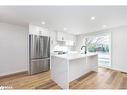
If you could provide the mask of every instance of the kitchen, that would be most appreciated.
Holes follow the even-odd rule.
[[[127,69],[126,61],[126,55],[125,51],[127,44],[122,42],[126,40],[126,32],[127,28],[126,23],[126,14],[127,7],[103,7],[91,6],[73,7],[69,6],[63,7],[50,7],[43,6],[41,7],[36,7],[32,6],[30,7],[24,6],[26,7],[0,7],[0,13],[2,16],[0,26],[0,40],[1,44],[0,65],[0,86],[10,87],[12,89],[126,89],[127,85],[123,84],[125,81]],[[101,35],[110,33],[110,44],[108,48],[110,56],[110,61],[111,65],[109,67],[105,67],[98,65],[98,60],[99,52],[89,52],[89,47],[87,43],[89,37],[94,36]],[[113,14],[110,16],[107,14]],[[97,49],[95,47],[91,49]]]

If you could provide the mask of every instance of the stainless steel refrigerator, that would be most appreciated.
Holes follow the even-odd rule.
[[[34,35],[29,35],[29,73],[30,75],[38,73],[45,71],[48,71],[50,68],[50,37],[46,36]]]

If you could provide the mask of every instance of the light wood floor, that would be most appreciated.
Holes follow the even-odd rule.
[[[70,83],[70,89],[127,89],[127,74],[121,72],[108,69],[104,68],[99,68],[98,71],[98,73],[92,72],[90,74],[83,76],[80,78]]]
[[[42,72],[44,73],[37,74],[30,76],[26,74],[21,74],[14,76],[6,78],[0,79],[0,86],[12,87],[12,89],[60,89],[60,88],[56,83],[52,81],[50,76],[50,72]]]
[[[70,83],[70,89],[127,89],[127,74],[119,72],[120,71],[116,71],[104,68],[99,68],[98,71],[98,73],[92,72]],[[38,74],[30,76],[29,76],[25,74],[21,74],[14,76],[9,77],[0,79],[0,86],[8,86],[13,88],[11,89],[61,89],[56,83],[52,81],[50,76],[50,72],[46,72]]]

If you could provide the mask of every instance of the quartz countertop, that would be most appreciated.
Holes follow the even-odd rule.
[[[71,53],[73,54],[68,54],[56,55],[51,55],[53,56],[66,59],[67,60],[72,60],[77,59],[84,58],[88,56],[94,56],[98,54],[96,53],[90,53],[86,54],[76,53]]]

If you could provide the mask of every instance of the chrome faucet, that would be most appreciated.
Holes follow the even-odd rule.
[[[85,49],[84,53],[86,54],[87,52],[87,47],[86,46],[82,46],[81,49],[81,51],[84,47]]]

